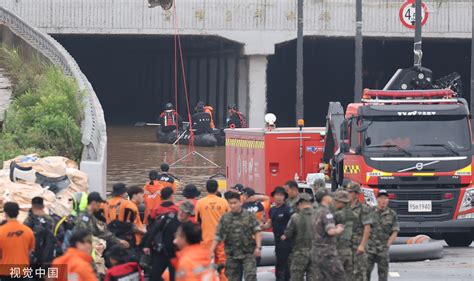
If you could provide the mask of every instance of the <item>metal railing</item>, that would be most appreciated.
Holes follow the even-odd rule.
[[[94,91],[91,85],[73,58],[57,41],[50,36],[40,31],[26,22],[15,14],[0,6],[0,23],[6,25],[10,31],[22,39],[28,44],[39,52],[64,71],[64,73],[74,78],[78,86],[80,93],[77,94],[83,97],[84,114],[81,126],[82,139],[81,140],[84,147],[82,156],[82,160],[89,160],[94,161],[104,156],[103,141],[106,141],[106,126],[102,108]]]

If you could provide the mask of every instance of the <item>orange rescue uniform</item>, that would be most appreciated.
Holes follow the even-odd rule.
[[[5,267],[5,265],[15,265],[29,266],[29,253],[35,249],[35,239],[33,231],[28,227],[15,220],[12,220],[0,227],[0,275],[6,276],[10,276],[10,268]]]
[[[161,191],[164,187],[163,184],[156,180],[151,183],[149,183],[144,186],[144,198],[145,208],[144,223],[148,225],[148,217],[150,216],[151,212],[155,207],[160,206],[161,202]]]
[[[209,249],[199,244],[191,245],[186,247],[177,253],[178,259],[176,270],[176,281],[202,281],[200,280],[216,281],[218,280],[217,276],[211,262]]]
[[[201,223],[202,233],[202,244],[205,248],[210,249],[214,240],[217,226],[222,216],[226,213],[230,211],[228,203],[226,200],[214,194],[210,194],[205,197],[197,201],[195,208],[196,216]],[[219,243],[216,249],[215,258],[215,264],[219,265],[221,264],[225,264],[226,258],[223,243]],[[220,280],[227,280],[223,273],[221,273]]]
[[[211,121],[210,122],[210,128],[213,129],[215,128],[215,126],[213,118],[213,108],[210,106],[204,106],[204,112],[209,114],[210,116]]]
[[[91,263],[92,265],[93,260],[91,256],[72,247],[67,250],[65,254],[53,260],[52,267],[57,267],[59,272],[59,278],[53,280],[64,281],[70,280],[81,281],[98,281],[96,274],[93,269]],[[67,273],[65,272],[67,269]]]

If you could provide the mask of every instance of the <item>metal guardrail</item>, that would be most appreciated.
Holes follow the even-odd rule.
[[[94,91],[91,85],[73,58],[55,39],[33,27],[27,23],[15,14],[0,6],[0,24],[3,23],[15,34],[21,38],[51,61],[51,62],[63,69],[64,73],[74,78],[78,85],[80,92],[79,94],[83,97],[84,113],[83,120],[81,126],[82,138],[82,142],[84,146],[82,160],[96,160],[105,153],[100,143],[106,139],[106,126],[102,108]]]

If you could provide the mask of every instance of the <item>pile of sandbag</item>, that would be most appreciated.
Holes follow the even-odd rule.
[[[69,200],[75,192],[87,192],[88,186],[87,175],[78,169],[78,165],[73,161],[64,157],[48,157],[40,158],[35,155],[28,155],[26,156],[20,156],[4,162],[3,168],[0,172],[0,208],[4,202],[13,201],[18,203],[21,209],[19,219],[21,222],[27,215],[27,213],[31,206],[31,199],[36,196],[40,196],[44,198],[45,205],[50,212],[60,216],[65,216],[71,213],[71,205]],[[58,191],[52,189],[44,183],[44,179],[65,177],[64,182],[67,186]],[[29,176],[22,176],[27,173]],[[37,179],[39,178],[43,179],[43,181]],[[11,165],[13,161],[15,165]],[[18,171],[18,175],[14,173]]]

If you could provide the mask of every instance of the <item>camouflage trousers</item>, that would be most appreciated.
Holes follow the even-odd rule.
[[[244,276],[245,281],[256,281],[256,259],[253,254],[249,254],[242,258],[237,259],[229,256],[227,256],[225,274],[229,281],[241,281]]]
[[[366,253],[361,254],[357,254],[357,248],[353,248],[353,258],[352,256],[353,264],[353,279],[351,280],[358,281],[367,281],[367,258]]]
[[[311,249],[304,250],[300,250],[292,251],[290,258],[290,281],[305,281],[305,275],[307,275],[307,279],[311,281],[310,277],[312,273],[311,253]]]
[[[350,248],[346,248],[344,249],[338,249],[338,254],[344,269],[346,276],[347,280],[354,280],[353,275],[354,268],[353,265],[353,257],[352,252]]]
[[[306,280],[313,281],[347,281],[345,274],[343,266],[340,259],[337,255],[321,255],[316,252],[316,253],[312,255],[312,268],[311,277]]]
[[[377,263],[378,273],[378,280],[381,281],[387,281],[388,279],[389,265],[389,259],[388,250],[387,250],[377,254],[368,253],[367,256],[368,263],[367,264],[367,280],[370,281],[370,279],[371,273],[374,267],[375,263]]]

